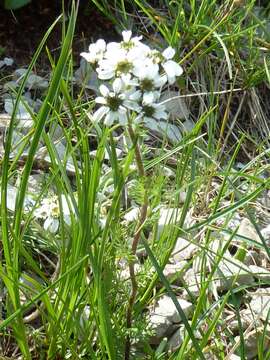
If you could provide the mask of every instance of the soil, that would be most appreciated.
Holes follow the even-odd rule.
[[[2,8],[0,3],[0,59],[6,56],[15,59],[15,67],[20,67],[25,66],[30,63],[31,59],[45,32],[53,22],[62,12],[62,0],[33,0],[30,4],[15,11],[6,10]],[[100,37],[106,38],[108,40],[115,38],[117,36],[115,32],[114,27],[108,20],[99,13],[89,0],[81,0],[80,3],[76,28],[73,46],[73,52],[76,65],[79,61],[79,54],[88,47],[89,43]],[[53,57],[57,57],[61,44],[61,35],[62,27],[60,21],[51,34],[47,45]],[[40,71],[47,71],[49,66],[47,55],[44,51],[37,63]],[[67,12],[71,1],[65,1],[65,9]]]

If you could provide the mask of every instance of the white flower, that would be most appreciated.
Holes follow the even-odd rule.
[[[96,103],[102,104],[102,106],[94,113],[93,117],[94,121],[99,121],[104,117],[104,122],[107,126],[111,126],[115,121],[119,121],[120,125],[126,125],[127,121],[128,109],[136,111],[140,111],[140,107],[137,102],[140,97],[140,93],[131,88],[127,93],[122,92],[124,84],[120,78],[116,78],[112,84],[113,92],[110,91],[107,86],[103,85],[100,86],[100,92],[102,96],[95,98]]]
[[[96,43],[90,44],[89,48],[89,52],[82,52],[80,55],[85,58],[85,60],[91,63],[95,63],[99,61],[103,58],[105,50],[106,50],[106,44],[104,40],[103,39],[99,39]]]
[[[131,58],[130,59],[126,50],[119,48],[112,49],[110,47],[105,54],[105,58],[98,62],[98,66],[96,70],[98,74],[99,79],[104,80],[109,80],[115,77],[121,76],[123,74],[128,74],[132,70],[134,66]],[[108,48],[109,46],[111,44],[108,44]]]
[[[175,61],[171,60],[175,54],[175,50],[173,48],[169,47],[163,51],[162,55],[164,59],[161,64],[167,76],[168,82],[170,85],[174,83],[176,81],[176,77],[182,75],[183,71],[182,67],[177,63]]]
[[[135,122],[138,122],[143,118],[144,121],[149,122],[158,120],[162,119],[166,119],[168,118],[168,114],[166,111],[165,105],[157,103],[153,103],[152,100],[154,100],[147,97],[143,99],[142,106],[142,110],[135,120]]]
[[[58,229],[59,225],[59,221],[58,219],[60,212],[58,200],[56,196],[52,196],[54,197],[43,199],[40,206],[34,211],[34,216],[39,219],[45,220],[43,225],[44,229],[49,231],[52,233],[56,233]]]
[[[159,73],[159,66],[156,64],[152,64],[152,66],[146,66],[139,68],[141,69],[136,68],[136,75],[138,78],[138,85],[143,93],[156,93],[156,89],[161,89],[165,84],[167,82],[167,78],[166,75],[162,75],[162,77]],[[156,94],[152,96],[156,97]]]
[[[34,217],[38,219],[44,220],[43,226],[45,230],[50,232],[54,234],[58,231],[59,226],[60,208],[58,198],[57,196],[53,196],[49,198],[44,198],[41,202],[40,206],[34,210]],[[62,208],[62,212],[63,218],[66,224],[69,225],[71,224],[71,216],[67,201],[65,196],[61,195]],[[74,212],[73,206],[71,205],[72,212]]]
[[[96,70],[99,79],[108,81],[109,85],[100,85],[100,95],[95,100],[97,104],[102,104],[94,113],[92,119],[95,121],[103,120],[105,124],[109,126],[116,122],[122,125],[126,125],[131,116],[137,121],[144,119],[157,121],[161,119],[166,119],[168,116],[164,105],[159,103],[162,89],[167,83],[172,84],[175,82],[177,76],[181,75],[183,71],[180,65],[171,59],[175,56],[175,50],[171,47],[166,48],[162,53],[156,49],[152,49],[141,42],[142,36],[132,36],[132,31],[126,30],[122,32],[123,41],[117,42],[111,42],[107,44],[100,40],[89,46],[89,55],[81,54],[90,61],[95,62],[96,66]]]

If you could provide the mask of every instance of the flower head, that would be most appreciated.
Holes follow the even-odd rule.
[[[82,51],[81,56],[85,58],[85,60],[89,62],[89,63],[93,63],[93,64],[99,61],[103,58],[106,47],[106,44],[104,40],[103,39],[99,39],[96,43],[90,44],[89,48],[89,52],[83,52]]]
[[[136,121],[143,121],[143,119],[152,119],[159,120],[168,118],[164,105],[159,104],[159,100],[164,86],[173,84],[178,76],[182,74],[183,70],[179,64],[172,60],[175,54],[175,50],[171,47],[166,48],[163,52],[151,48],[143,43],[141,35],[133,37],[131,31],[127,30],[122,32],[122,41],[118,42],[111,42],[107,44],[102,39],[89,46],[89,53],[81,53],[86,60],[96,64],[95,68],[99,79],[109,83],[101,85],[99,89],[100,95],[95,100],[96,104],[102,105],[95,112],[93,116],[94,121],[98,121],[103,120],[105,124],[109,126],[116,122],[122,125],[126,125],[132,114]]]

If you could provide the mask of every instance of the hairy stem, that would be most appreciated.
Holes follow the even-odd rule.
[[[143,225],[147,217],[148,201],[148,197],[146,189],[144,189],[144,200],[140,210],[140,217],[137,225],[132,244],[131,249],[132,257],[129,262],[129,270],[131,282],[131,292],[128,305],[126,317],[126,325],[128,331],[132,328],[132,313],[134,304],[136,299],[138,288],[134,267],[137,249]],[[138,174],[141,179],[144,179],[146,174],[144,168],[141,154],[139,146],[134,132],[131,125],[129,123],[128,129],[129,135],[134,146],[135,152],[135,158],[138,171]],[[130,356],[130,348],[131,344],[130,340],[130,336],[129,332],[126,338],[125,349],[125,360],[129,360]]]

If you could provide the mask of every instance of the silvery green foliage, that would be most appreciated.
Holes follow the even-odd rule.
[[[100,96],[96,97],[95,102],[101,105],[93,115],[93,121],[99,121],[104,120],[105,125],[110,126],[117,122],[121,125],[126,125],[131,117],[135,123],[145,121],[155,121],[169,118],[164,104],[159,103],[161,92],[165,85],[172,85],[183,72],[181,66],[172,60],[175,54],[175,50],[170,47],[161,52],[148,46],[141,42],[142,37],[132,37],[131,31],[122,31],[123,40],[120,42],[111,42],[107,44],[103,39],[96,40],[97,42],[90,44],[88,52],[81,53],[81,56],[95,68],[98,78],[106,82],[99,87]]]

